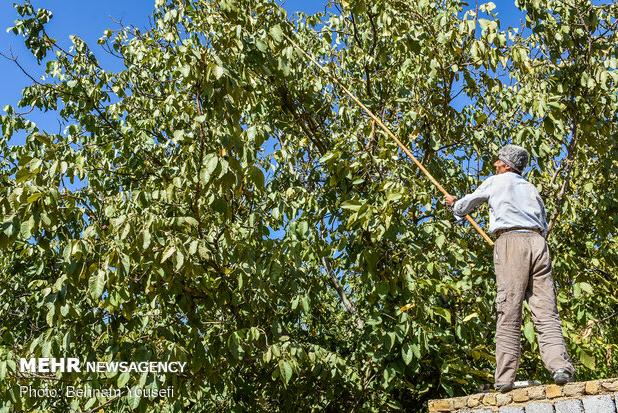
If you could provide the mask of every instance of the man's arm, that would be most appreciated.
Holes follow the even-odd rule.
[[[453,212],[457,217],[462,217],[468,214],[483,203],[489,199],[491,183],[493,176],[485,180],[474,192],[463,197],[462,199],[458,200],[451,195],[446,195],[445,197],[447,205],[452,206]]]
[[[546,215],[546,212],[542,198],[538,194],[537,196],[540,204],[543,224],[542,235],[545,238],[547,238],[548,232],[548,227]]]

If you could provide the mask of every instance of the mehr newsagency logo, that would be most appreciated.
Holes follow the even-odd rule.
[[[133,362],[135,361],[88,361],[84,363],[78,358],[29,358],[31,359],[20,358],[20,372],[42,373],[69,372],[87,372],[104,373],[109,372],[159,373],[184,373],[185,369],[187,363],[178,361],[169,362],[147,361]]]
[[[19,371],[23,373],[79,373],[83,372],[92,373],[108,373],[112,372],[125,373],[166,373],[179,374],[184,373],[187,363],[178,361],[167,362],[151,361],[82,361],[78,358],[20,358]],[[173,387],[152,389],[135,387],[113,387],[93,388],[88,386],[80,387],[68,385],[62,391],[56,388],[52,388],[47,386],[35,387],[28,385],[20,385],[20,396],[24,396],[40,398],[56,398],[62,395],[70,398],[77,397],[81,398],[104,397],[118,398],[124,394],[137,397],[171,397],[175,394]]]

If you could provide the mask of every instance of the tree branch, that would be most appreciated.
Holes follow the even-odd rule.
[[[561,210],[565,200],[565,195],[572,176],[571,171],[574,161],[578,136],[577,122],[575,121],[572,128],[573,137],[568,147],[566,158],[557,170],[552,178],[551,183],[552,185],[562,169],[564,169],[565,177],[560,190],[557,196],[555,208],[551,216],[548,226],[547,237],[552,230],[561,212]]]
[[[347,312],[355,316],[355,320],[357,329],[361,330],[364,326],[364,322],[358,315],[357,310],[354,304],[350,301],[341,284],[334,273],[331,266],[329,261],[324,257],[322,257],[322,262],[330,279],[332,284],[338,295]]]

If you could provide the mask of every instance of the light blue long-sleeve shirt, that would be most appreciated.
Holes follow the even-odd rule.
[[[461,219],[483,203],[488,200],[490,216],[489,232],[493,233],[497,230],[517,227],[541,230],[544,237],[547,233],[546,211],[542,200],[537,189],[520,175],[513,172],[505,172],[488,178],[471,194],[466,195],[454,204],[453,211],[457,219]]]

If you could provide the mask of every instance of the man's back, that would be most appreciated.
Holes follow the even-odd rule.
[[[463,216],[469,213],[483,202],[487,201],[490,209],[490,222],[489,231],[493,233],[498,230],[517,227],[539,229],[545,234],[547,228],[546,219],[546,214],[543,202],[536,188],[519,174],[512,172],[505,172],[488,178],[480,185],[474,193],[467,195],[455,203],[453,210],[456,215]]]

